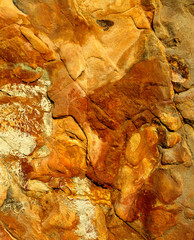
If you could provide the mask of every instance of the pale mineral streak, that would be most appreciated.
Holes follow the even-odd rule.
[[[194,120],[193,67],[193,0],[84,0],[0,0],[0,239],[5,240],[139,240],[194,240],[194,209],[193,178],[194,174],[193,157],[194,132],[193,127]]]

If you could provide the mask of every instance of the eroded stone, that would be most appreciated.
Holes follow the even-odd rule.
[[[66,1],[2,0],[0,6],[0,125],[1,182],[0,238],[5,239],[70,240],[97,240],[150,239],[165,240],[193,238],[192,223],[193,213],[192,178],[193,174],[192,157],[192,87],[192,45],[190,41],[192,37],[192,9],[187,0],[181,1],[124,0],[118,1],[79,1],[70,0]]]

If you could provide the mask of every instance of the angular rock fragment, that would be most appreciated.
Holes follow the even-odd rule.
[[[193,21],[191,1],[185,0],[140,0],[109,0],[105,1],[57,0],[1,0],[0,5],[0,173],[0,239],[5,240],[17,239],[56,240],[141,240],[145,239],[154,240],[193,240],[193,170],[193,70],[192,65],[193,61],[192,26]]]
[[[188,166],[190,166],[191,165],[192,157],[190,152],[185,142],[186,141],[181,141],[171,148],[167,149],[162,149],[162,159],[161,161],[163,165],[180,164],[184,164]]]
[[[175,99],[176,106],[181,113],[184,119],[185,119],[192,122],[193,124],[194,118],[194,88],[192,88],[187,91],[175,95]]]

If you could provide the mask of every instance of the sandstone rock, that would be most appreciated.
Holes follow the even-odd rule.
[[[149,110],[146,110],[144,111],[139,114],[135,115],[135,116],[132,120],[133,122],[136,127],[136,128],[140,128],[142,125],[147,124],[145,123],[151,124],[152,122],[155,117]]]
[[[181,138],[180,134],[179,134],[175,132],[170,132],[167,136],[167,147],[172,147],[176,144],[181,140]]]
[[[4,228],[2,224],[1,223],[0,232],[0,236],[2,240],[11,240],[14,238],[11,238],[11,237]]]
[[[134,133],[127,143],[126,149],[125,156],[127,160],[127,163],[133,167],[137,166],[142,160],[142,159],[148,157],[146,156],[148,153],[148,156],[153,154],[154,157],[158,157],[156,146],[158,142],[158,137],[155,129],[150,127],[146,128],[144,129],[146,130],[140,129],[140,133]],[[145,150],[145,152],[141,151],[144,150]],[[145,148],[147,147],[148,149]]]
[[[36,36],[35,35],[31,29],[21,26],[20,29],[21,33],[26,37],[31,44],[33,48],[42,54],[49,54],[51,55],[49,58],[47,55],[46,59],[49,60],[53,60],[55,59],[53,55],[52,57],[52,53],[48,48],[46,44],[43,42]]]
[[[179,164],[183,163],[188,166],[190,166],[191,165],[192,157],[190,152],[185,142],[186,141],[182,141],[178,143],[173,147],[168,149],[162,149],[162,159],[161,161],[163,165],[172,164]]]
[[[116,212],[118,216],[125,220],[133,218],[130,211],[133,203],[137,197],[138,192],[141,188],[150,174],[154,169],[155,165],[156,166],[159,155],[158,151],[156,147],[158,142],[158,137],[156,133],[154,128],[145,126],[140,129],[139,133],[135,133],[129,141],[128,145],[126,149],[126,162],[124,166],[120,167],[118,175],[116,181],[116,187],[121,190],[121,193],[115,207]],[[148,150],[145,150],[147,146]]]
[[[9,176],[7,170],[3,164],[2,163],[1,161],[0,166],[0,182],[1,186],[0,199],[0,206],[2,206],[4,201],[5,200],[7,196],[7,192],[10,186]]]
[[[33,82],[37,80],[42,76],[42,72],[40,71],[33,71],[33,69],[30,71],[24,68],[25,67],[20,65],[14,69],[13,72],[16,77],[20,79],[24,82],[31,83],[29,82]],[[37,70],[39,70],[38,68]]]
[[[190,125],[186,124],[185,123],[184,127],[187,137],[187,143],[189,147],[191,152],[192,152],[193,155],[194,153],[194,151],[192,145],[193,147],[194,141],[194,130],[193,129]]]
[[[186,208],[184,213],[186,218],[191,219],[193,219],[194,217],[194,211],[192,209]]]
[[[52,61],[45,64],[45,67],[47,71],[52,84],[50,88],[47,90],[49,90],[48,93],[50,97],[50,98],[59,92],[68,85],[73,82],[73,81],[69,75],[65,66],[64,67],[64,63],[58,60],[57,60],[52,62]]]
[[[49,191],[49,189],[47,185],[40,181],[34,180],[28,180],[27,184],[26,185],[26,190],[31,191],[41,192],[45,192]]]
[[[170,239],[174,240],[178,238],[187,238],[188,240],[192,240],[194,232],[193,231],[193,223],[190,227],[188,224],[178,224],[177,227],[176,227],[170,231],[169,232],[165,237],[167,240],[172,240]]]
[[[53,115],[55,118],[58,117],[62,117],[70,115],[71,116],[75,116],[76,120],[80,122],[85,122],[86,118],[87,104],[87,99],[85,98],[86,94],[85,93],[76,82],[73,82],[54,95],[53,97],[50,95],[51,100],[55,102],[53,111]],[[65,96],[66,99],[62,99],[64,98],[61,96]]]
[[[4,60],[9,63],[16,63],[14,64],[21,63],[28,63],[32,67],[43,66],[44,61],[41,56],[40,53],[33,49],[33,48],[30,43],[26,40],[22,34],[21,34],[19,26],[16,24],[11,24],[13,25],[9,25],[4,28],[0,30],[1,34],[0,45],[0,53]],[[19,53],[18,52],[18,48],[19,50],[20,48]]]
[[[192,69],[193,47],[192,42],[193,30],[191,26],[193,21],[191,1],[143,0],[139,1],[131,0],[83,1],[38,0],[1,0],[0,5],[0,141],[1,169],[0,180],[2,186],[0,190],[0,238],[6,240],[14,239],[23,240],[29,239],[46,240],[102,240],[147,239],[154,240],[193,239],[193,167],[192,163],[193,143],[193,112],[193,73]]]
[[[162,210],[164,209],[156,209],[151,212],[149,218],[147,219],[148,231],[149,231],[152,238],[154,237],[158,237],[160,236],[169,229],[176,225],[177,221],[176,219],[176,215],[173,214],[173,212]]]
[[[56,177],[65,175],[64,176],[68,177],[76,175],[83,174],[86,170],[86,153],[84,149],[86,148],[85,136],[82,131],[76,123],[73,118],[69,117],[67,119],[55,120],[53,122],[53,128],[52,133],[50,137],[50,141],[45,146],[47,154],[42,156],[38,154],[34,156],[37,157],[30,163],[33,167],[33,171],[29,172],[29,177],[33,179],[36,178],[40,178],[45,175],[52,175]]]
[[[170,103],[171,104],[162,104],[157,106],[153,109],[153,113],[158,117],[165,126],[171,130],[176,131],[180,128],[182,124],[177,110],[174,104]]]
[[[13,13],[22,14],[14,5],[13,1],[9,0],[8,1],[4,0],[2,0],[1,3],[0,7],[3,8],[7,9],[5,10],[9,9],[7,10],[12,10],[12,15]]]
[[[171,96],[169,89],[169,84],[168,77],[165,72],[165,67],[160,62],[146,60],[148,61],[137,63],[128,74],[119,81],[115,83],[107,85],[107,87],[100,88],[96,90],[94,94],[90,96],[93,102],[94,102],[106,111],[112,118],[121,123],[126,119],[134,116],[140,112],[144,110],[149,109],[155,104],[159,104],[158,99],[165,101],[170,100]],[[163,86],[157,86],[159,81],[163,82]],[[158,76],[160,76],[161,80],[156,80]],[[117,111],[117,115],[115,117],[114,111]],[[164,70],[161,75],[161,69]],[[111,97],[115,94],[115,98]],[[137,83],[141,79],[138,85]],[[159,72],[159,68],[160,70],[160,75]],[[122,103],[125,102],[125,105]],[[146,101],[143,99],[147,99]]]
[[[136,240],[143,239],[143,237],[137,232],[136,232],[130,227],[125,223],[120,220],[119,218],[114,215],[112,215],[107,224],[108,226],[108,231],[109,229],[108,235],[108,239],[113,240],[119,239]]]
[[[194,90],[193,88],[189,89],[189,90],[176,95],[175,96],[175,102],[178,109],[181,113],[184,119],[189,120],[189,121],[193,122],[194,118]]]
[[[0,110],[1,114],[1,124],[0,133],[2,145],[2,152],[6,154],[10,153],[17,155],[30,155],[35,149],[40,142],[43,136],[42,132],[46,132],[48,135],[51,128],[51,122],[49,122],[49,115],[46,114],[51,110],[51,105],[46,95],[46,91],[50,83],[44,70],[40,68],[34,70],[27,65],[23,64],[19,64],[14,68],[4,64],[5,70],[2,70],[2,79],[0,88],[2,93],[1,98]],[[29,81],[29,84],[24,83]]]
[[[164,148],[171,148],[175,145],[181,141],[181,136],[180,134],[176,132],[172,132],[168,131],[168,129],[155,118],[153,119],[153,123],[157,129],[159,140],[159,145],[163,147]]]
[[[191,78],[188,66],[187,65],[184,60],[179,57],[175,55],[171,56],[168,56],[167,58],[170,65],[171,71],[171,78],[173,85],[174,88],[176,92],[181,92],[187,90],[189,85],[188,83],[190,78]]]
[[[86,67],[85,59],[84,58],[81,47],[79,45],[71,43],[65,43],[67,44],[62,44],[60,47],[60,54],[63,61],[64,62],[69,74],[74,80],[78,78],[85,69]]]
[[[157,9],[153,22],[153,25],[156,35],[161,39],[165,46],[167,55],[175,59],[182,59],[186,63],[189,75],[192,75],[193,55],[193,46],[192,41],[193,29],[189,23],[193,22],[193,15],[188,12],[190,8],[192,1],[182,0],[184,1],[170,1],[163,0],[159,1],[158,0]],[[186,89],[190,88],[193,84],[193,75],[190,79],[190,76],[185,83],[181,84]],[[182,78],[182,71],[180,71],[177,78]],[[187,51],[184,50],[187,49]]]
[[[194,171],[194,167],[192,165],[189,170],[188,172],[187,170],[187,174],[185,178],[184,179],[184,194],[180,197],[180,201],[182,205],[188,208],[193,209],[194,209],[193,194],[192,187],[192,183],[191,183],[193,180],[194,174],[193,176]]]
[[[158,196],[159,200],[167,204],[170,204],[175,200],[182,194],[183,190],[183,185],[182,181],[179,176],[169,174],[171,173],[165,170],[158,170],[156,174],[157,181],[156,186]],[[167,186],[169,187],[166,187]]]
[[[107,204],[111,206],[110,200],[110,196],[106,199],[103,197],[107,194],[105,190],[101,194],[101,188],[96,187],[95,193],[91,193],[91,198],[86,195],[83,199],[83,190],[87,190],[86,194],[90,192],[91,182],[86,179],[73,179],[75,180],[70,187],[75,189],[73,193],[67,195],[63,192],[59,190],[52,190],[39,194],[39,186],[36,192],[35,189],[30,189],[23,193],[14,186],[8,197],[0,215],[4,224],[12,227],[18,227],[15,231],[10,230],[12,236],[17,237],[23,231],[22,239],[34,237],[37,239],[41,239],[42,235],[46,239],[53,237],[57,239],[67,239],[71,237],[75,239],[79,239],[83,237],[87,239],[107,239],[106,235],[105,218],[103,210],[97,205],[97,203],[105,207]],[[21,228],[20,224],[20,220],[25,222]],[[26,217],[30,212],[31,218]],[[19,213],[21,218],[16,217]],[[99,198],[95,195],[98,194]],[[34,223],[31,219],[35,220]],[[12,204],[10,203],[12,198]],[[9,223],[10,219],[12,223]],[[29,201],[30,207],[28,204]]]

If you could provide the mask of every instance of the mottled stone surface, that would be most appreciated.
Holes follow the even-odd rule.
[[[193,66],[193,0],[98,0],[92,1],[84,0],[0,0],[0,239],[5,240],[71,240],[194,240],[194,195],[193,191],[194,173],[193,161],[194,147],[194,98],[193,85],[194,81]]]

